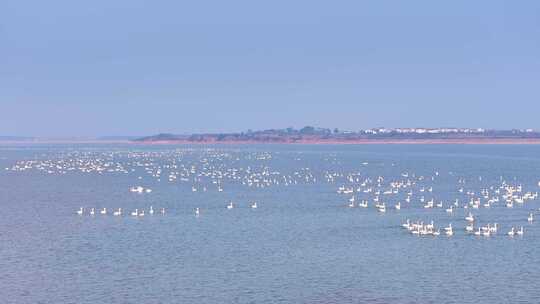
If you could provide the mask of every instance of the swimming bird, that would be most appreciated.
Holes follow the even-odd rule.
[[[533,222],[534,218],[533,217],[533,213],[530,213],[528,217],[528,221],[529,223]]]
[[[150,206],[149,214],[152,215],[154,214],[153,206]]]
[[[513,226],[511,229],[507,234],[510,236],[514,236],[515,234],[515,229]]]
[[[131,215],[134,216],[138,216],[139,212],[138,214],[138,209],[135,209],[135,211],[131,212]]]
[[[114,212],[113,213],[114,216],[118,216],[122,215],[122,208],[118,208],[118,210]]]
[[[227,206],[227,209],[233,209],[234,207],[232,200]]]
[[[82,215],[83,213],[83,207],[80,207],[80,209],[76,211],[78,215]]]
[[[95,213],[95,209],[93,208],[91,208],[90,215],[92,215],[92,217]]]
[[[251,204],[251,208],[254,209],[258,208],[257,204],[258,203],[254,202]]]
[[[406,223],[402,224],[402,227],[406,229],[409,229],[411,225],[410,222],[409,218],[408,220],[407,218]]]
[[[100,210],[100,214],[105,215],[107,214],[107,212],[106,208],[102,208],[104,209]]]

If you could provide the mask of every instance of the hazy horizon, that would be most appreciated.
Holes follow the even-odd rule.
[[[225,131],[219,130],[203,132],[191,132],[193,133],[185,132],[181,133],[159,132],[151,134],[126,135],[122,134],[111,134],[89,135],[63,135],[44,136],[22,135],[18,135],[0,134],[0,140],[37,139],[49,139],[53,140],[58,139],[60,140],[65,139],[90,139],[111,140],[136,139],[163,134],[182,135],[205,134],[238,134],[252,131],[256,132],[260,131],[275,130],[284,130],[290,127],[288,127],[282,127],[263,129],[252,129]],[[482,129],[492,131],[507,131],[514,130],[539,132],[539,130],[530,128],[492,129],[487,129],[480,127],[467,127],[445,126],[441,127],[421,126],[410,127],[406,126],[405,127],[387,128],[390,129],[457,129]],[[314,127],[318,129],[328,129],[332,131],[336,129],[340,132],[357,132],[370,129],[386,128],[383,126],[361,129],[342,129],[324,126],[304,126],[307,127]],[[297,128],[293,127],[293,129],[300,130],[302,127]]]
[[[0,103],[4,114],[0,122],[0,136],[58,137],[140,136],[164,133],[238,132],[248,130],[312,126],[355,130],[377,127],[462,127],[496,129],[539,129],[540,40],[540,2],[474,1],[431,2],[347,1],[336,4],[309,1],[258,3],[243,1],[181,3],[172,1],[99,1],[84,5],[68,1],[6,1],[0,12],[0,37],[4,43],[0,51]]]

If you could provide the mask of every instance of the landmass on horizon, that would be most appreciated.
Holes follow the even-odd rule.
[[[478,128],[378,128],[355,131],[342,131],[338,129],[318,128],[311,126],[307,126],[300,129],[291,128],[281,129],[274,129],[255,131],[250,130],[238,133],[204,133],[187,135],[161,134],[135,139],[134,142],[145,143],[310,143],[314,144],[353,143],[540,143],[540,132],[531,129],[517,130],[490,130]]]
[[[163,133],[150,136],[112,136],[90,137],[42,137],[20,136],[0,136],[0,143],[120,143],[143,144],[238,144],[261,143],[292,144],[353,144],[386,143],[427,143],[514,144],[540,144],[540,132],[532,129],[519,129],[505,130],[474,128],[376,128],[353,131],[306,126],[300,129],[290,127],[285,129],[249,130],[244,132],[177,134]]]

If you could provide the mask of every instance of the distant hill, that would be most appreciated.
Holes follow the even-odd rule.
[[[493,130],[462,128],[400,128],[392,129],[380,128],[357,131],[341,131],[337,129],[318,128],[309,126],[299,129],[292,128],[242,132],[238,133],[207,133],[187,135],[180,135],[164,133],[135,139],[134,142],[151,143],[380,143],[398,143],[402,142],[435,143],[461,143],[510,143],[514,142],[525,143],[540,143],[540,133],[529,129],[525,130]]]

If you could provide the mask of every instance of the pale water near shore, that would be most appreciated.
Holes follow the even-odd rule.
[[[498,222],[502,231],[490,237],[476,237],[465,232],[464,208],[449,214],[443,209],[426,209],[418,202],[421,195],[449,204],[457,198],[463,203],[468,202],[466,194],[457,192],[460,185],[479,196],[481,190],[507,182],[534,193],[540,191],[540,146],[411,145],[313,146],[308,145],[202,146],[38,145],[0,147],[0,270],[0,297],[3,303],[537,303],[540,296],[540,222],[526,222],[531,211],[540,221],[540,200],[534,199],[507,209],[502,202],[491,207],[472,210],[481,224]],[[411,204],[404,204],[402,193],[385,197],[389,210],[383,214],[372,208],[347,208],[349,196],[335,192],[341,185],[358,187],[365,178],[384,177],[383,190],[392,181],[412,179],[417,182]],[[455,236],[419,237],[410,234],[400,226],[407,219],[433,221],[442,228],[451,222],[455,228]],[[524,226],[525,236],[510,238],[505,233],[513,226]],[[109,214],[90,216],[86,208],[109,208]],[[129,187],[140,186],[152,189],[151,193],[133,193]],[[144,218],[129,215],[135,208],[146,210]],[[126,214],[115,218],[111,212],[121,206]],[[400,211],[390,208],[399,200],[404,205]],[[433,187],[433,193],[420,192],[420,186]],[[171,182],[169,172],[184,172],[186,176],[177,175]],[[231,199],[237,207],[231,210],[224,208]],[[356,199],[368,198],[367,194],[358,191]],[[75,214],[79,207],[85,207],[85,215]],[[157,210],[154,216],[148,214],[150,205]],[[252,201],[258,202],[258,209],[249,208]],[[200,208],[201,216],[195,217],[194,208]],[[255,186],[266,179],[270,181],[262,187]],[[161,207],[166,209],[165,215],[157,214]],[[360,179],[349,182],[347,175]],[[17,163],[29,166],[24,171]]]

